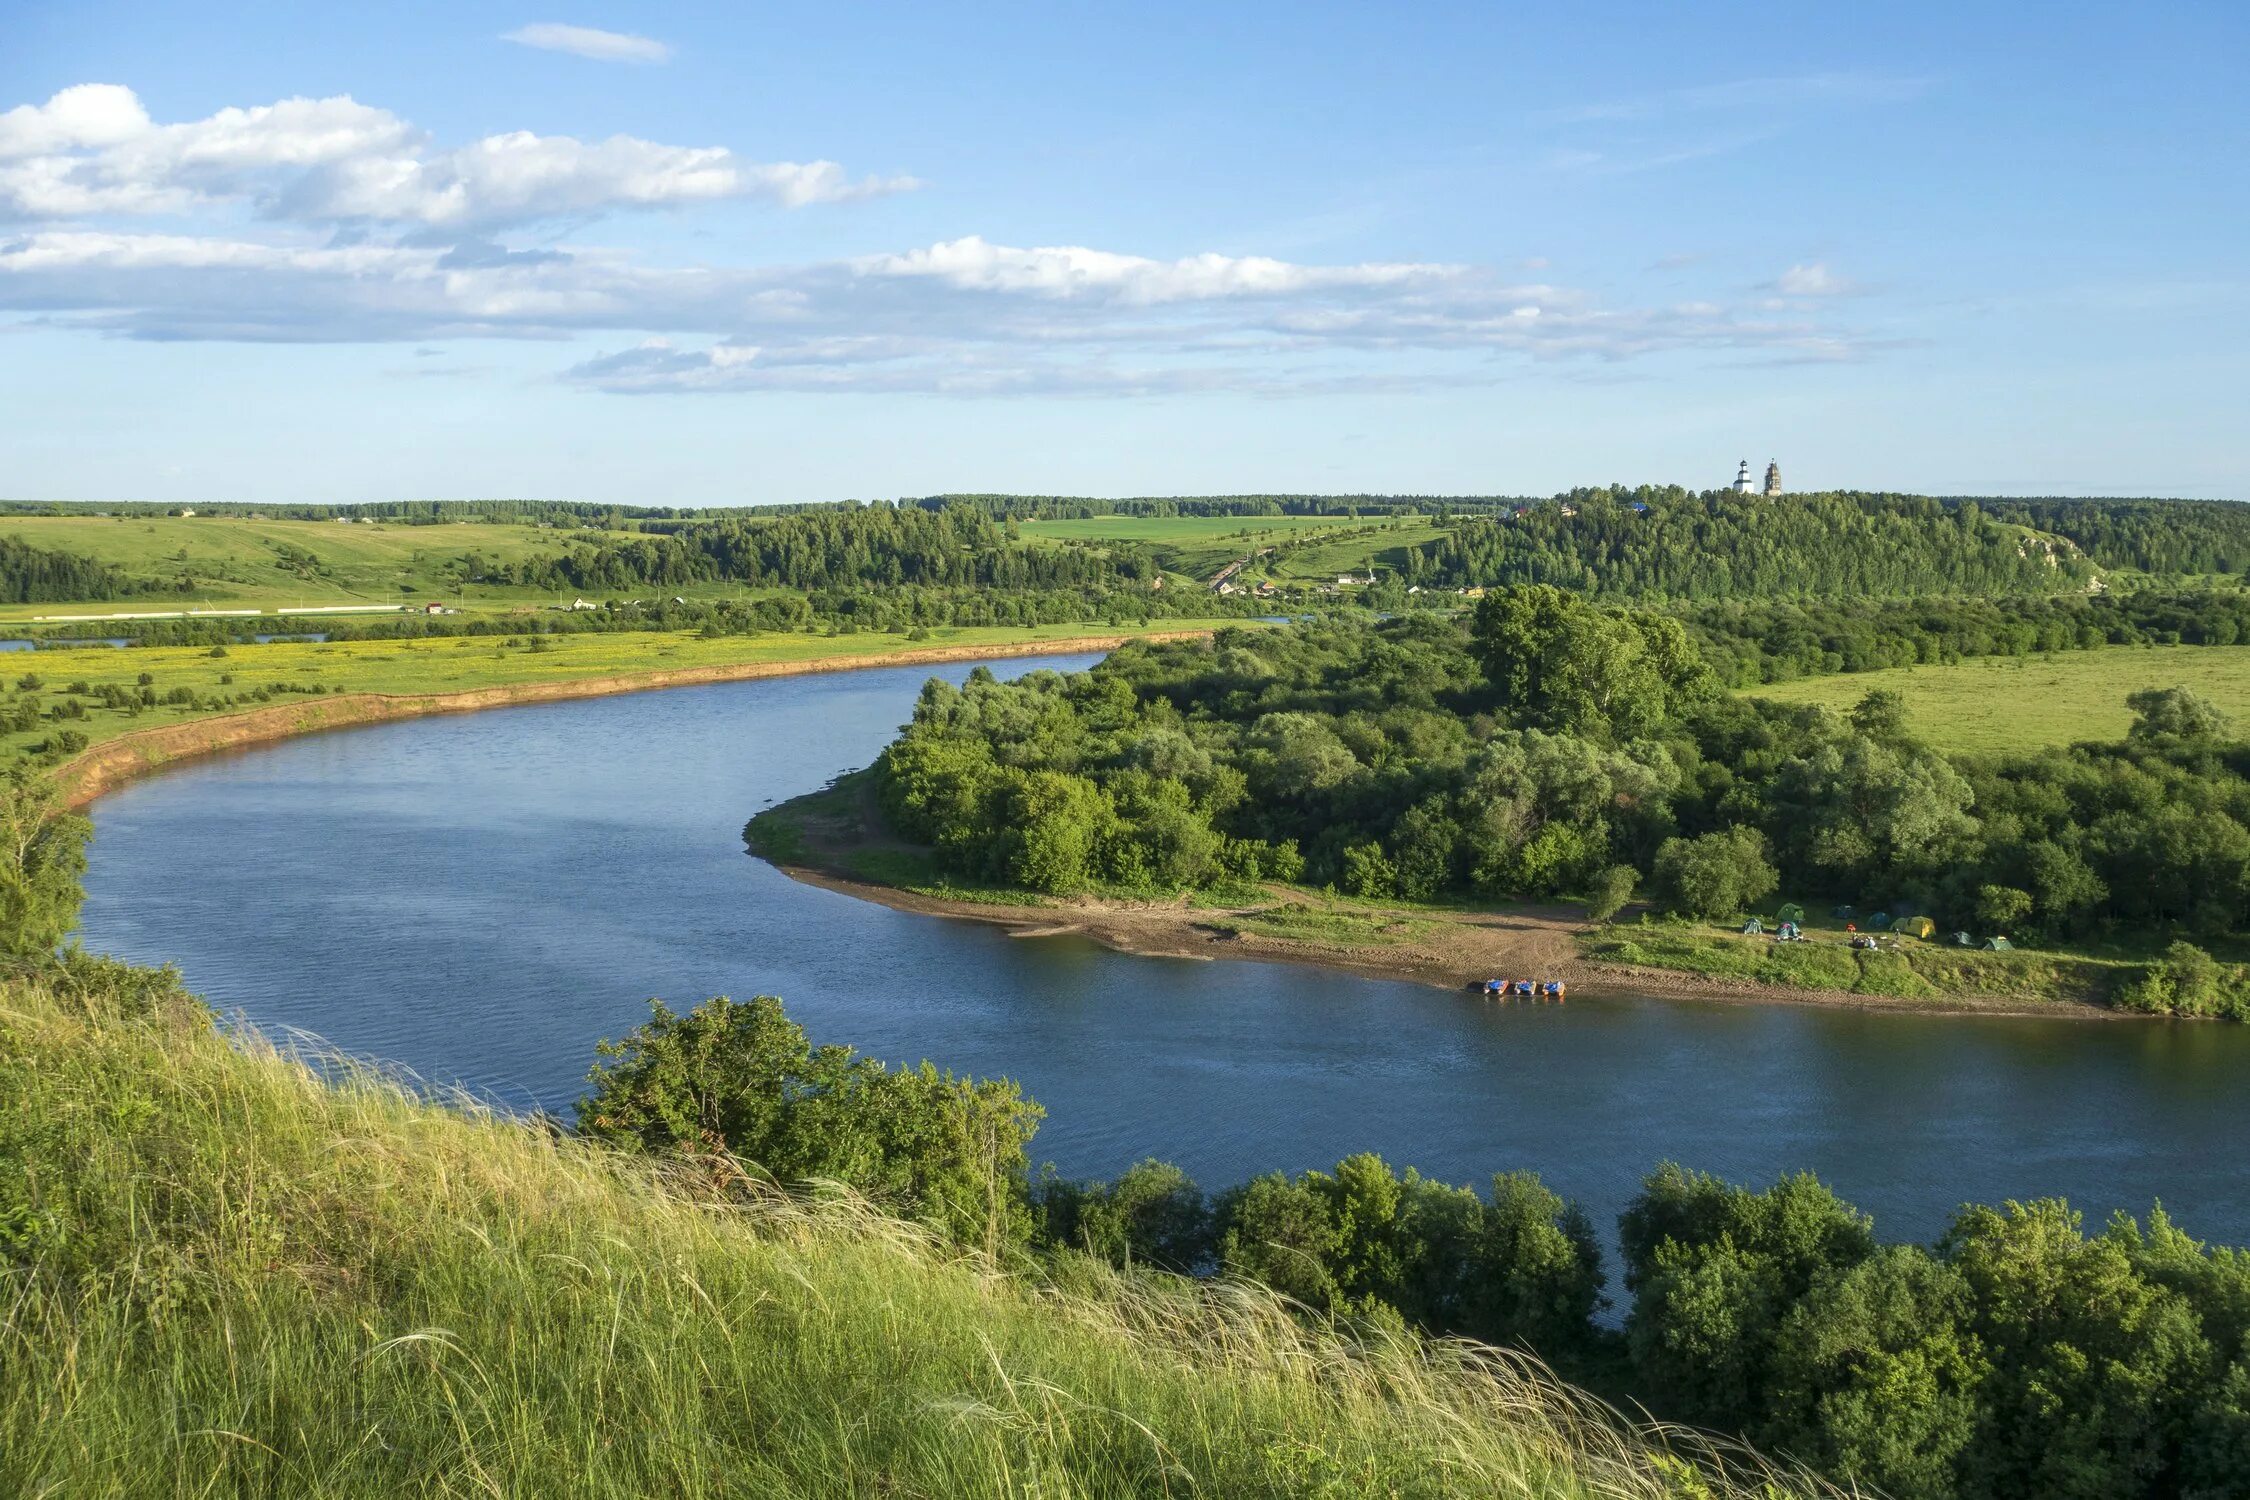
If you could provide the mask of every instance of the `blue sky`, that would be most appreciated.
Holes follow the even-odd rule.
[[[2250,498],[2250,9],[2238,3],[2111,5],[975,5],[137,4],[0,0],[0,495],[44,498],[311,501],[514,495],[658,504],[733,504],[933,493],[1540,492],[1602,480],[1723,483],[1738,458],[1779,459],[1789,485],[1989,493],[2155,493]]]

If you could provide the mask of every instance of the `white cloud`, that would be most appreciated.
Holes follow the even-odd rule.
[[[722,147],[674,147],[623,135],[596,142],[518,131],[443,150],[398,115],[342,96],[221,110],[201,121],[153,124],[129,89],[87,84],[0,116],[0,218],[40,219],[169,214],[246,202],[266,217],[320,224],[357,221],[463,228],[486,228],[628,208],[668,207],[729,198],[761,198],[790,207],[851,201],[913,188],[916,181],[904,176],[853,178],[834,161],[753,163]]]
[[[1774,290],[1787,297],[1823,297],[1843,295],[1857,290],[1856,283],[1838,275],[1822,262],[1792,265],[1773,282]]]
[[[832,162],[751,162],[722,147],[507,132],[448,147],[390,111],[347,98],[294,98],[169,124],[153,122],[129,89],[91,84],[0,114],[0,315],[94,333],[153,340],[400,342],[502,338],[599,341],[557,362],[564,380],[611,392],[910,391],[971,394],[1362,391],[1490,381],[1530,360],[1564,370],[1662,355],[1811,360],[1856,357],[1873,345],[1834,319],[1849,284],[1820,264],[1798,266],[1747,299],[1701,300],[1674,286],[1663,306],[1620,306],[1556,281],[1525,282],[1489,266],[1392,261],[1322,264],[1217,252],[1165,258],[1085,245],[1011,246],[971,234],[892,252],[800,264],[661,264],[595,243],[560,248],[527,225],[747,197],[788,205],[841,201],[911,186],[911,179],[854,177]]]
[[[560,23],[534,23],[504,34],[502,40],[538,49],[564,52],[592,60],[648,64],[668,61],[673,50],[666,44],[648,37]]]
[[[0,114],[0,160],[116,144],[148,130],[151,122],[132,90],[116,84],[83,84],[61,90],[44,105],[21,105]]]
[[[556,338],[603,332],[667,336],[578,363],[566,373],[573,381],[611,391],[798,389],[1008,392],[1012,390],[1323,389],[1377,378],[1369,367],[1419,360],[1425,382],[1465,378],[1430,362],[1502,358],[1617,361],[1682,351],[1825,359],[1855,355],[1864,344],[1803,314],[1692,301],[1651,308],[1611,307],[1567,286],[1516,284],[1476,268],[1343,267],[1270,262],[1239,274],[1225,256],[1169,261],[1079,249],[1061,264],[1103,268],[1090,294],[1081,279],[1019,269],[1053,265],[1040,251],[986,244],[965,263],[1015,268],[1002,275],[931,270],[964,262],[958,241],[870,259],[772,267],[656,267],[608,250],[512,249],[495,241],[295,244],[233,237],[56,229],[0,240],[0,309],[146,339],[378,341],[481,337]]]
[[[1168,262],[1080,247],[1011,248],[972,236],[905,253],[872,257],[859,263],[869,273],[897,277],[931,277],[963,289],[1031,294],[1055,298],[1098,296],[1144,305],[1220,297],[1273,297],[1331,287],[1383,286],[1456,274],[1459,268],[1412,264],[1377,264],[1342,267],[1308,267],[1262,257],[1233,257],[1205,254]]]

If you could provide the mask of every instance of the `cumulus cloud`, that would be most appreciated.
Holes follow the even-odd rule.
[[[633,208],[672,207],[729,198],[760,198],[790,207],[858,200],[917,186],[908,176],[854,178],[835,162],[753,162],[725,148],[666,145],[622,135],[595,142],[517,131],[443,149],[399,116],[344,96],[223,109],[200,121],[155,125],[130,90],[112,85],[83,85],[0,116],[0,218],[44,219],[177,213],[244,202],[268,218],[318,224],[363,221],[477,229]]]
[[[559,51],[596,61],[650,64],[668,61],[673,50],[666,44],[648,37],[560,23],[534,23],[504,34],[502,40],[541,50]]]
[[[971,233],[894,251],[796,264],[664,264],[578,236],[562,248],[537,227],[560,220],[582,226],[617,211],[755,198],[786,206],[848,200],[911,185],[910,179],[853,177],[834,163],[749,162],[723,147],[508,133],[447,147],[391,112],[347,98],[288,99],[178,123],[156,123],[128,88],[92,83],[0,114],[0,315],[133,339],[394,342],[503,338],[591,344],[556,360],[561,378],[590,389],[628,394],[853,391],[969,394],[1366,391],[1489,381],[1536,360],[1559,372],[1683,352],[1738,359],[1834,360],[1874,346],[1836,321],[1848,283],[1819,264],[1797,266],[1750,298],[1620,306],[1520,262],[1511,276],[1492,266],[1396,261],[1316,264],[1251,254],[1150,255],[1087,245],[1008,246]]]

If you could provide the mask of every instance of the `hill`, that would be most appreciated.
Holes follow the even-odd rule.
[[[231,1044],[159,975],[81,959],[58,978],[0,984],[0,1233],[0,1492],[124,1495],[816,1495],[1635,1496],[1735,1494],[1519,1362],[1465,1345],[1304,1331],[1269,1294],[1064,1260],[1047,1282],[1004,1273],[841,1196],[744,1195],[708,1173],[697,1181],[527,1123],[417,1099],[389,1080],[347,1071],[328,1078],[250,1037]]]

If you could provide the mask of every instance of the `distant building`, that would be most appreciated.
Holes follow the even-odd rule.
[[[1735,492],[1746,495],[1756,493],[1756,487],[1751,475],[1748,462],[1746,458],[1739,462],[1737,475],[1731,487]]]
[[[1777,461],[1769,461],[1765,474],[1763,493],[1768,499],[1782,495],[1782,483]]]

